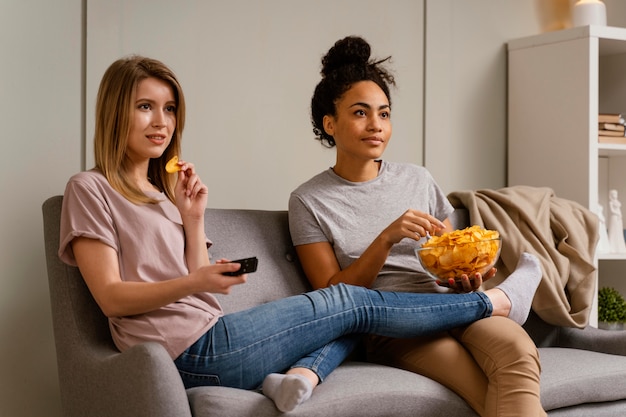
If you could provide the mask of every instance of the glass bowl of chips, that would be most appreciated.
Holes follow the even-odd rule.
[[[421,247],[416,249],[416,254],[423,268],[430,276],[446,283],[451,279],[460,280],[464,274],[471,278],[475,273],[486,274],[495,264],[500,256],[501,244],[501,238],[497,231],[484,229],[478,226],[472,226],[467,228],[446,233],[440,236],[434,236],[427,240]]]

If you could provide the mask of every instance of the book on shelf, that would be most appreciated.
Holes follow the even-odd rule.
[[[626,132],[625,131],[611,130],[604,130],[600,129],[599,131],[599,135],[602,136],[609,136],[624,137]]]
[[[599,130],[619,131],[623,132],[626,131],[626,126],[622,124],[612,123],[599,123]]]
[[[625,144],[626,146],[626,137],[622,136],[607,136],[599,135],[598,138],[598,143],[603,144]]]
[[[616,113],[600,113],[598,116],[598,122],[600,123],[604,123],[625,124],[625,120],[622,114]]]

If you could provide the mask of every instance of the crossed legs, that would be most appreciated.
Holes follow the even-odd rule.
[[[368,352],[369,360],[421,374],[441,383],[455,392],[461,397],[482,417],[496,417],[512,416],[537,417],[547,415],[540,404],[540,367],[537,349],[531,339],[519,325],[508,319],[501,317],[491,317],[475,322],[468,326],[434,336],[405,339],[397,339],[375,336],[368,337]]]

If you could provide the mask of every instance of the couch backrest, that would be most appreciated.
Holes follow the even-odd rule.
[[[248,308],[266,302],[307,291],[310,287],[302,271],[289,235],[287,211],[274,211],[227,209],[214,209],[208,208],[205,215],[206,234],[213,243],[209,250],[212,260],[226,258],[231,260],[253,256],[258,257],[259,263],[257,272],[249,274],[247,283],[233,288],[229,296],[217,295],[226,313]]]
[[[229,295],[217,295],[226,313],[246,309],[266,302],[307,291],[310,286],[303,273],[290,237],[286,211],[274,211],[208,208],[205,213],[206,235],[214,242],[209,251],[213,260],[221,258],[234,259],[256,256],[260,259],[257,272],[248,275],[248,283],[234,287]],[[70,267],[61,262],[57,255],[59,240],[59,224],[62,196],[54,196],[43,204],[45,243],[55,336],[57,343],[57,356],[65,358],[64,363],[71,367],[73,355],[88,354],[85,345],[99,345],[106,349],[115,349],[110,334],[107,321],[89,292],[77,268]],[[543,340],[550,340],[554,329],[532,315],[525,327],[538,344],[544,344]],[[461,228],[467,226],[469,217],[466,210],[456,210],[451,217],[454,226]],[[61,377],[64,371],[59,369]]]

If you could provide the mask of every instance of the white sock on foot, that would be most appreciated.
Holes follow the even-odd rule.
[[[503,291],[507,296],[511,302],[511,309],[508,317],[523,326],[528,317],[536,290],[542,278],[542,272],[538,258],[532,254],[524,252],[521,256],[515,269],[512,274],[496,287]]]
[[[268,375],[264,380],[262,388],[264,394],[275,402],[277,408],[283,412],[289,412],[305,401],[311,396],[313,388],[311,382],[304,376],[297,374],[280,374],[274,373]]]

